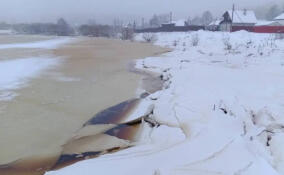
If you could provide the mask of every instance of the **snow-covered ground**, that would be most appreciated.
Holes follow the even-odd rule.
[[[198,31],[190,33],[163,33],[157,34],[157,40],[154,44],[173,48],[173,52],[168,53],[161,56],[148,58],[137,61],[137,68],[144,70],[160,73],[165,82],[163,90],[151,95],[144,100],[153,107],[152,118],[162,125],[151,129],[146,129],[141,141],[135,147],[112,154],[102,156],[96,159],[83,161],[58,171],[46,173],[50,175],[70,175],[113,174],[130,175],[134,174],[143,175],[256,175],[279,175],[284,174],[284,119],[283,115],[284,109],[284,40],[275,40],[273,35],[248,33],[243,31],[232,33],[226,33]],[[136,40],[142,40],[141,34]],[[141,106],[140,110],[147,107]]]

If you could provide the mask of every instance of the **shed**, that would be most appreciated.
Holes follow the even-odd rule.
[[[223,19],[217,19],[213,21],[207,26],[206,25],[206,29],[212,31],[218,31],[219,29],[220,24],[222,20]]]

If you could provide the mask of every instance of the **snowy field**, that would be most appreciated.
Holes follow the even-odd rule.
[[[255,34],[242,31],[234,33],[224,33],[199,31],[190,33],[165,33],[157,34],[157,45],[173,48],[173,52],[168,53],[161,56],[137,60],[137,68],[144,70],[160,73],[165,82],[163,90],[151,95],[145,99],[145,105],[137,110],[142,111],[152,105],[153,111],[150,117],[161,125],[159,127],[151,128],[145,124],[145,131],[139,143],[129,149],[112,154],[102,156],[96,159],[83,161],[58,171],[46,173],[50,175],[89,175],[93,174],[142,175],[284,175],[284,119],[283,115],[284,109],[284,40],[276,40],[275,36],[266,34]],[[142,40],[142,36],[138,35],[136,40]]]

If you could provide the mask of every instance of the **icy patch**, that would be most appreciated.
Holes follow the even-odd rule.
[[[9,91],[4,92],[6,91],[2,92],[1,91],[0,89],[0,101],[7,101],[11,100],[17,96],[17,93]]]
[[[46,58],[40,57],[42,58],[34,58],[20,59],[5,61],[1,61],[0,64],[0,100],[10,100],[14,98],[17,94],[13,91],[27,85],[29,79],[33,78],[39,75],[43,70],[48,68],[48,67],[57,65],[58,63],[58,59],[52,58]]]
[[[8,44],[2,44],[0,45],[0,49],[10,49],[19,48],[42,49],[55,49],[65,44],[69,43],[74,40],[70,38],[58,38],[60,39],[55,39],[43,41],[34,42],[30,43],[26,43]]]
[[[76,78],[64,76],[60,76],[62,77],[57,77],[56,79],[57,81],[68,82],[75,82],[80,81],[80,78]]]

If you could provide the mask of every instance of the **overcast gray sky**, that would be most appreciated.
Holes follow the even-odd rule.
[[[236,4],[237,8],[252,8],[258,6],[263,6],[272,2],[283,3],[283,0],[0,0],[0,21],[11,22],[48,22],[53,21],[60,17],[64,17],[70,22],[76,23],[81,22],[85,22],[90,19],[94,19],[98,22],[110,23],[114,17],[129,20],[139,19],[143,16],[148,18],[155,13],[166,13],[172,11],[174,14],[174,18],[186,18],[189,16],[193,17],[201,13],[206,10],[212,11],[214,15],[220,15],[224,10],[232,7],[232,3]]]

